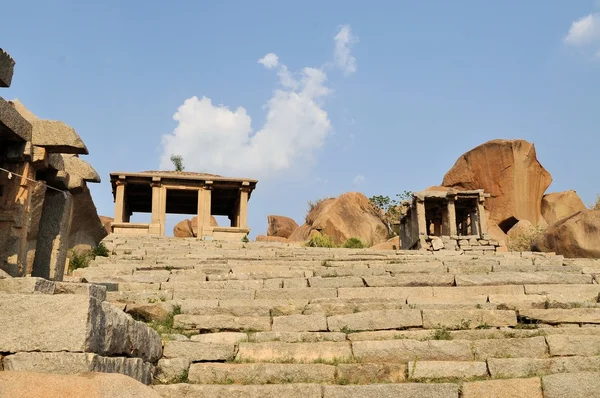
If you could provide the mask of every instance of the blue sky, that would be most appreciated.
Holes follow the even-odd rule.
[[[100,215],[114,214],[108,174],[112,171],[139,171],[159,168],[170,151],[182,153],[187,170],[259,178],[259,184],[250,201],[249,222],[254,235],[265,232],[267,214],[287,215],[302,223],[309,200],[357,190],[369,196],[421,189],[438,183],[462,153],[492,138],[522,138],[535,143],[540,162],[551,174],[554,181],[548,192],[575,189],[588,205],[600,191],[598,158],[600,127],[600,3],[592,1],[423,1],[306,1],[299,3],[276,1],[105,1],[101,2],[21,0],[3,4],[3,33],[0,45],[17,60],[12,88],[1,90],[4,99],[18,98],[39,117],[61,120],[75,127],[91,152],[86,158],[102,176],[103,183],[90,185]]]

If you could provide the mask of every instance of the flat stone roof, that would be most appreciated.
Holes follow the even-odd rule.
[[[254,185],[258,182],[258,180],[239,177],[225,177],[215,174],[181,171],[146,171],[142,172],[110,172],[111,180],[117,179],[123,176],[126,178],[142,178],[140,179],[157,177],[176,180],[216,181],[231,182],[248,182]]]

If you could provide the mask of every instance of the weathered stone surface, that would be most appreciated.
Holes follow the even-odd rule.
[[[340,384],[362,384],[385,383],[397,383],[405,381],[407,368],[406,364],[394,364],[361,363],[357,364],[341,364],[337,365],[337,382]]]
[[[327,331],[327,319],[324,314],[301,315],[295,315],[273,317],[272,330],[275,331],[307,332],[312,331]]]
[[[433,287],[364,287],[362,288],[338,288],[338,297],[343,298],[368,298],[405,299],[408,297],[433,297]]]
[[[573,373],[555,374],[542,377],[542,385],[544,393],[544,398],[585,398],[598,396],[600,389],[600,373],[596,372],[581,372],[577,373]]]
[[[197,237],[198,231],[198,217],[196,216],[191,219],[187,219],[183,220],[176,224],[173,230],[174,236],[180,238]],[[210,226],[218,226],[218,223],[214,216],[211,216],[210,221]]]
[[[135,321],[129,316],[113,307],[108,302],[99,302],[96,298],[80,295],[4,295],[0,301],[0,323],[3,327],[3,331],[0,335],[0,351],[5,352],[34,351],[50,352],[54,351],[93,352],[106,356],[123,355],[138,357],[150,362],[155,362],[160,358],[162,349],[159,335],[143,323]],[[62,314],[58,318],[55,314]]]
[[[79,154],[89,155],[88,149],[74,129],[70,126],[60,121],[36,119],[31,121],[32,127],[32,144],[37,146],[44,147],[50,153]]]
[[[493,378],[510,378],[527,377],[530,375],[542,375],[560,373],[570,373],[586,371],[596,371],[600,369],[600,357],[569,356],[571,357],[558,357],[541,359],[531,358],[489,358],[487,361],[490,373]]]
[[[524,290],[523,286],[517,285],[502,285],[500,286],[486,285],[484,286],[452,287],[433,287],[433,297],[463,297],[498,294],[519,295],[524,295]],[[461,276],[467,276],[466,274]]]
[[[407,340],[377,341],[359,341],[352,344],[353,352],[355,357],[362,362],[403,362],[414,361],[416,357],[420,360],[461,361],[466,361],[473,360],[473,355],[471,351],[471,342],[464,340],[454,340],[450,341],[440,340],[425,341]]]
[[[569,190],[567,191],[545,194],[542,199],[542,215],[548,224],[551,225],[582,210],[586,209],[585,205],[574,190]]]
[[[568,258],[600,258],[600,247],[597,242],[600,242],[600,210],[582,210],[566,218],[560,220],[546,229],[544,233],[535,240],[533,247],[537,250],[545,252],[555,252]]]
[[[450,398],[459,396],[459,389],[457,384],[443,383],[428,384],[410,383],[404,383],[400,384],[381,384],[354,386],[323,386],[323,398],[345,398],[350,397],[373,398],[411,398],[415,397],[424,398]]]
[[[452,329],[461,329],[470,328],[474,329],[482,326],[491,327],[512,326],[517,325],[516,312],[507,310],[481,310],[477,309],[471,310],[435,310],[425,309],[423,312],[423,327],[429,329],[444,327]]]
[[[338,332],[257,332],[250,335],[249,341],[254,342],[261,342],[278,341],[291,343],[298,342],[321,342],[323,341],[340,342],[346,341],[346,334]]]
[[[188,372],[191,362],[188,358],[173,358],[171,359],[163,358],[158,361],[157,368],[157,373],[156,378],[162,383],[175,383],[183,380]]]
[[[218,315],[208,316],[179,314],[174,316],[174,326],[183,328],[187,330],[210,331],[218,330],[223,331],[247,331],[251,330],[258,331],[271,331],[271,317],[238,317],[226,315]]]
[[[380,310],[359,312],[350,314],[330,316],[326,319],[330,331],[340,331],[345,329],[356,331],[372,330],[393,329],[411,327],[418,327],[422,326],[421,311],[408,309],[406,310]]]
[[[14,134],[22,141],[30,141],[32,136],[32,124],[24,118],[12,105],[10,101],[8,102],[0,97],[0,132],[7,135],[10,140],[15,140]],[[8,130],[7,133],[2,130]]]
[[[0,48],[0,87],[10,87],[14,70],[15,61],[7,52]]]
[[[298,227],[298,224],[292,219],[288,217],[282,216],[272,215],[268,215],[268,225],[267,236],[281,237],[285,238],[289,238],[292,234]]]
[[[486,360],[489,358],[516,358],[520,357],[543,358],[548,356],[548,349],[544,337],[539,336],[528,338],[513,338],[490,340],[476,340],[472,342],[471,348],[476,360]]]
[[[399,250],[401,247],[400,237],[399,236],[395,236],[392,238],[387,240],[387,241],[371,246],[371,249],[376,250]]]
[[[192,341],[165,341],[163,356],[165,358],[184,358],[190,360],[191,362],[206,361],[218,361],[231,360],[235,353],[235,344],[204,343]]]
[[[237,355],[236,360],[266,361],[287,360],[291,359],[298,362],[312,362],[316,360],[339,360],[343,361],[352,358],[352,352],[349,343],[327,342],[305,343],[295,343],[270,342],[266,343],[240,343]]]
[[[456,275],[456,282],[457,286],[497,285],[512,285],[535,284],[590,284],[594,281],[591,275],[564,273],[537,272],[531,273],[507,272],[494,272],[487,274],[470,274]]]
[[[267,299],[271,300],[284,299],[301,299],[328,298],[338,297],[337,289],[333,288],[289,288],[287,289],[267,289],[257,290],[255,296],[256,299]]]
[[[256,242],[269,242],[288,243],[290,239],[281,237],[275,236],[257,235],[255,239]]]
[[[236,344],[240,342],[248,342],[248,333],[226,332],[221,332],[219,333],[210,333],[190,336],[191,341],[206,343],[225,344]]]
[[[99,285],[86,283],[82,283],[66,282],[58,281],[53,283],[55,284],[54,294],[78,294],[85,295],[96,298],[100,301],[104,301],[106,298],[106,287]],[[26,278],[29,279],[35,279],[33,278]]]
[[[519,379],[495,380],[468,382],[464,383],[462,387],[462,398],[513,398],[517,397],[538,398],[548,397],[542,394],[542,388],[540,378]]]
[[[492,196],[485,201],[486,208],[490,211],[490,219],[497,223],[505,232],[510,228],[511,224],[519,220],[527,220],[536,226],[542,222],[541,207],[542,196],[552,181],[551,175],[541,166],[537,159],[534,144],[521,140],[491,140],[462,155],[444,177],[442,185],[464,190],[481,189]]]
[[[191,365],[189,373],[189,381],[198,384],[226,384],[230,383],[243,384],[274,384],[297,383],[333,383],[335,379],[335,366],[319,364],[271,364],[267,363],[249,364],[198,363]]]
[[[325,278],[319,277],[313,277],[308,279],[309,286],[312,288],[328,288],[351,287],[363,287],[364,283],[362,278],[355,276],[343,276],[339,277],[329,277]]]
[[[15,294],[47,294],[51,295],[55,293],[56,286],[55,282],[36,277],[32,277],[30,278],[14,278],[0,279],[0,293]]]
[[[13,355],[9,355],[3,359],[4,370],[11,371],[21,371],[45,373],[66,374],[75,374],[85,372],[120,373],[133,378],[145,384],[152,384],[152,365],[137,358],[111,357],[102,357],[92,353],[56,352],[20,352]]]
[[[349,314],[368,311],[375,311],[393,309],[401,309],[407,306],[405,299],[394,299],[358,298],[354,299],[336,298],[311,300],[310,304],[306,305],[303,309],[303,314],[319,313],[323,313],[328,316]]]
[[[160,394],[163,398],[178,398],[182,397],[193,398],[227,398],[231,397],[242,398],[251,398],[255,397],[268,398],[322,398],[321,390],[321,386],[317,384],[299,384],[246,385],[190,385],[186,384],[164,385],[160,385],[154,386],[154,390]]]
[[[42,373],[12,371],[14,372],[0,372],[0,398],[29,398],[33,397],[56,398],[112,398],[119,397],[142,398],[161,398],[159,394],[150,387],[139,382],[130,377],[119,374],[93,373],[84,373],[76,375],[62,375]]]
[[[159,303],[143,304],[127,304],[125,311],[127,313],[136,319],[146,322],[154,321],[163,322],[168,319],[171,315],[173,310],[173,306],[168,304],[164,302],[157,302]]]
[[[318,202],[306,217],[306,223],[295,230],[289,238],[292,241],[302,241],[308,238],[312,231],[317,231],[332,238],[336,244],[342,244],[348,239],[353,237],[359,239],[368,246],[387,241],[388,231],[386,226],[377,210],[373,207],[368,198],[359,192],[350,192],[342,195],[337,198],[330,198]]]
[[[254,297],[254,291],[250,289],[243,290],[239,289],[236,290],[232,289],[196,289],[182,290],[178,289],[173,292],[173,299],[178,300],[185,300],[189,299],[202,300],[208,300],[217,299],[221,300],[236,299],[241,299],[252,300]]]
[[[525,285],[525,291],[527,295],[552,295],[558,297],[563,296],[568,299],[576,301],[589,301],[596,302],[600,293],[600,285],[596,284],[575,284],[571,285],[557,284],[549,284],[547,285]]]
[[[567,356],[571,355],[588,356],[596,356],[600,355],[600,336],[590,335],[550,335],[546,337],[549,349],[550,356]]]
[[[454,275],[450,274],[429,274],[419,273],[417,274],[401,274],[393,277],[391,276],[365,276],[364,279],[368,287],[382,287],[405,286],[452,286],[454,283]]]
[[[487,376],[487,366],[486,362],[458,361],[412,361],[408,363],[408,374],[410,379],[417,380],[437,379],[448,378],[463,378],[483,377]]]
[[[532,236],[536,231],[535,226],[528,220],[524,219],[519,221],[508,230],[507,234],[509,241],[512,239],[517,239],[523,236]]]
[[[573,308],[571,309],[523,309],[519,310],[519,316],[549,324],[570,323],[600,323],[600,308]]]

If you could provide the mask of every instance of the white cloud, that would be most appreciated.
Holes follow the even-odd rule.
[[[253,130],[251,117],[243,106],[232,110],[226,106],[213,104],[210,98],[193,96],[184,101],[173,117],[178,124],[173,132],[163,136],[163,152],[160,159],[160,168],[171,169],[170,155],[177,154],[183,157],[186,170],[211,172],[226,175],[265,178],[296,167],[305,169],[324,142],[332,128],[328,115],[323,106],[323,101],[332,91],[326,86],[327,76],[323,69],[306,67],[295,73],[290,72],[286,65],[281,64],[276,54],[270,53],[257,61],[269,69],[277,68],[279,86],[264,106],[267,112],[265,124],[258,131]],[[338,53],[338,40],[336,35],[335,55]]]
[[[359,185],[366,181],[365,175],[359,174],[355,176],[353,180],[353,185]]]
[[[351,27],[348,25],[342,25],[334,39],[335,43],[335,48],[334,57],[336,65],[343,71],[346,76],[355,72],[356,72],[356,61],[355,57],[351,55],[351,47],[358,42],[358,38],[352,34]]]
[[[564,42],[569,45],[576,46],[583,46],[600,42],[600,13],[592,13],[573,22],[567,35],[564,39]]]
[[[262,58],[257,61],[259,63],[263,65],[267,68],[269,69],[273,68],[277,66],[279,62],[279,59],[277,55],[273,53],[268,53]]]

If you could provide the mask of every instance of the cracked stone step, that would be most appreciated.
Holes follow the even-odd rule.
[[[496,285],[513,285],[536,284],[589,284],[593,283],[593,277],[590,275],[567,273],[543,273],[539,272],[535,273],[503,272],[495,272],[487,274],[464,274],[455,276],[456,286],[473,286]]]
[[[588,357],[580,356],[571,356],[567,357],[556,357],[540,359],[532,358],[489,358],[487,362],[490,373],[493,378],[512,378],[527,377],[531,375],[543,375],[559,373],[572,373],[586,371],[600,372],[600,356],[592,356]]]
[[[366,311],[343,315],[336,315],[327,317],[327,324],[330,331],[338,331],[349,330],[360,331],[407,328],[410,327],[421,327],[423,323],[420,310],[405,309],[407,310],[382,310]]]
[[[209,361],[223,361],[232,360],[235,355],[235,344],[213,343],[208,343],[192,341],[167,341],[164,345],[163,358],[171,359],[176,358],[184,358],[192,362]]]
[[[487,362],[463,361],[415,361],[408,362],[408,371],[409,379],[414,380],[424,380],[450,378],[456,378],[465,379],[479,377],[484,377],[488,376]]]
[[[235,331],[239,332],[252,331],[271,331],[271,317],[239,317],[227,315],[215,315],[211,316],[193,315],[180,314],[174,316],[174,326],[182,328],[185,330],[195,330],[199,332],[208,332],[216,330],[223,331]]]
[[[430,384],[420,383],[402,383],[400,384],[378,384],[354,386],[333,386],[327,385],[323,386],[323,398],[345,398],[350,397],[373,398],[411,398],[415,397],[424,398],[459,398],[459,385],[450,383],[434,383]]]
[[[323,342],[301,343],[268,342],[266,343],[240,343],[236,359],[237,362],[250,361],[259,362],[292,361],[300,363],[308,363],[316,361],[332,361],[347,362],[352,359],[352,351],[349,342]]]
[[[164,398],[177,398],[181,397],[194,398],[229,398],[234,397],[255,398],[322,398],[322,387],[317,384],[293,384],[249,385],[209,385],[187,384],[157,385],[152,388]]]
[[[485,310],[481,309],[465,310],[441,310],[425,309],[422,311],[423,319],[423,327],[426,329],[431,329],[443,327],[451,329],[474,329],[480,327],[493,327],[514,326],[518,323],[515,311],[507,310]]]
[[[331,383],[335,382],[336,367],[331,365],[317,364],[279,364],[263,363],[241,364],[206,363],[196,363],[189,366],[189,383],[202,384],[276,384],[301,383]]]
[[[424,286],[452,286],[454,283],[454,274],[426,274],[422,273],[420,274],[404,273],[393,276],[371,276],[364,277],[365,282],[368,287],[379,287]]]
[[[523,309],[519,310],[519,316],[532,320],[548,324],[575,323],[583,323],[596,324],[600,323],[600,308],[573,308],[571,309]]]

